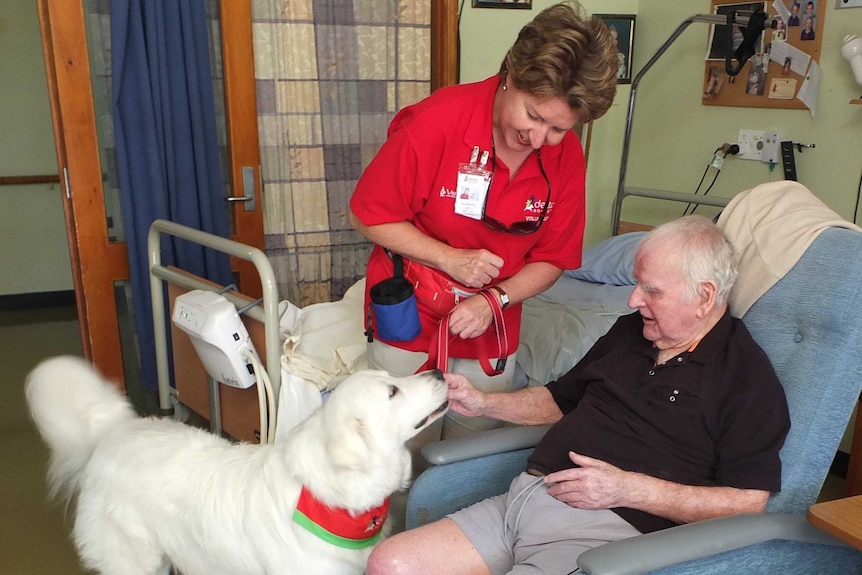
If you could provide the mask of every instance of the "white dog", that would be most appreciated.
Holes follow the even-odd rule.
[[[73,536],[85,566],[110,575],[169,573],[171,563],[184,575],[304,574],[336,575],[362,573],[375,542],[385,534],[386,503],[393,492],[409,485],[411,456],[403,444],[446,411],[446,385],[439,371],[399,379],[378,371],[360,372],[341,382],[321,408],[293,429],[283,442],[273,445],[233,444],[210,433],[168,419],[138,418],[122,394],[80,358],[63,357],[46,360],[27,377],[26,394],[32,416],[52,453],[48,477],[52,492],[78,498]]]

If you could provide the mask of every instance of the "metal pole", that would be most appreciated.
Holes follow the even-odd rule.
[[[685,19],[674,31],[632,80],[621,159],[620,171],[616,196],[613,208],[611,235],[615,235],[621,218],[622,203],[625,196],[625,183],[630,149],[636,97],[639,84],[644,76],[663,55],[689,25],[695,22],[707,23],[717,25],[724,25],[728,24],[726,16],[717,14],[698,14]],[[749,13],[738,12],[734,19],[734,23],[741,26],[746,26],[750,20],[749,16],[741,15]]]

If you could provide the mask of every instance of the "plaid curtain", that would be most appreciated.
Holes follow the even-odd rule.
[[[254,42],[263,184],[266,251],[275,269],[280,296],[301,306],[340,299],[348,287],[364,275],[370,244],[350,228],[347,206],[359,175],[384,141],[389,122],[399,109],[423,98],[430,92],[430,0],[253,0]]]

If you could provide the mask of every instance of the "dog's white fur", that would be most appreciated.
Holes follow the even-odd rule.
[[[394,491],[409,486],[411,457],[403,444],[445,411],[446,385],[438,371],[397,379],[384,372],[361,371],[342,382],[320,409],[294,428],[283,442],[273,445],[233,444],[210,433],[170,420],[138,417],[122,394],[80,358],[62,357],[44,361],[27,377],[26,392],[31,414],[52,453],[48,477],[52,493],[78,498],[73,536],[85,566],[110,575],[168,573],[171,563],[184,575],[305,574],[337,575],[362,573],[372,548],[352,550],[330,545],[291,521],[302,484],[324,503],[359,514],[381,504]]]

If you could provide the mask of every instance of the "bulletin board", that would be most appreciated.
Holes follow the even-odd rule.
[[[722,27],[710,26],[704,75],[703,104],[722,106],[805,109],[805,104],[797,97],[805,81],[810,63],[819,62],[826,0],[780,0],[757,2],[729,2],[725,0],[712,0],[712,14],[727,14],[730,10],[743,11],[762,10],[781,19],[777,29],[767,29],[763,32],[758,52],[742,68],[736,76],[726,74],[724,56],[719,39]],[[741,31],[735,27],[733,34],[734,51],[743,37]]]

